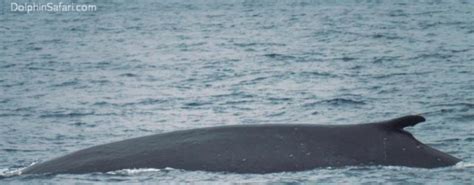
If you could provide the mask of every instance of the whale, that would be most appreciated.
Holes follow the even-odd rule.
[[[51,160],[33,165],[23,170],[22,174],[78,174],[98,172],[108,172],[126,169],[153,168],[161,169],[168,168],[196,171],[225,172],[232,173],[255,173],[259,174],[279,172],[288,172],[310,170],[327,167],[362,166],[378,165],[383,166],[402,166],[420,168],[434,168],[454,165],[462,160],[422,143],[404,128],[423,122],[425,118],[419,115],[411,115],[385,121],[369,123],[337,125],[301,124],[270,124],[234,125],[200,128],[163,133],[135,138],[95,146],[74,152]]]

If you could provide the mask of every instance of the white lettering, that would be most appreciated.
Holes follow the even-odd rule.
[[[29,14],[29,13],[34,12],[44,12],[42,11],[51,12],[80,12],[97,11],[97,7],[96,5],[84,4],[79,4],[79,5],[74,3],[68,4],[64,4],[63,2],[55,3],[50,2],[45,4],[32,2],[34,3],[16,3],[12,2],[11,4],[10,2],[10,11],[15,12],[25,12]]]
[[[17,11],[18,5],[17,3],[11,3],[11,11]],[[15,7],[15,8],[14,9],[14,7]]]
[[[47,3],[47,4],[46,7],[47,5],[46,11],[53,11],[53,3]]]

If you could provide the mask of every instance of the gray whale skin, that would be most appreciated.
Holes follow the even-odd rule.
[[[456,164],[460,159],[432,148],[415,139],[411,134],[402,128],[409,126],[413,126],[426,120],[421,116],[415,114],[386,121],[361,124],[337,125],[291,124],[234,125],[184,130],[141,137],[100,145],[77,151],[64,156],[34,165],[24,170],[22,174],[58,174],[62,173],[73,174],[97,172],[106,172],[124,169],[147,168],[164,168],[169,167],[177,169],[241,173],[265,173],[309,170],[321,167],[334,167],[368,165],[384,165],[429,168],[443,167]]]

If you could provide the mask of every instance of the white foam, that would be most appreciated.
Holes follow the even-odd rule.
[[[172,170],[172,168],[157,169],[155,168],[139,168],[135,169],[136,168],[132,169],[124,169],[115,171],[107,172],[107,174],[118,175],[130,175],[144,173],[152,172],[156,172]]]
[[[474,168],[474,162],[464,162],[462,161],[458,163],[455,165],[455,168],[462,168],[460,169],[469,168]]]
[[[34,162],[26,166],[22,167],[10,168],[6,168],[0,169],[0,177],[8,177],[17,176],[22,174],[23,170],[31,166],[32,166],[38,162]]]

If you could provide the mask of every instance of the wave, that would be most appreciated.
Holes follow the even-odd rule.
[[[139,75],[132,73],[124,73],[119,75],[121,77],[136,77]]]
[[[279,60],[293,60],[297,58],[297,57],[291,55],[287,55],[275,53],[271,53],[269,54],[265,54],[264,56],[272,59]]]
[[[373,78],[378,79],[382,79],[394,77],[399,76],[416,75],[422,75],[432,73],[430,72],[415,72],[411,73],[401,72],[400,73],[396,73],[382,74],[373,75]]]
[[[250,43],[234,43],[235,46],[242,47],[261,46],[286,46],[286,44],[282,43],[264,43],[252,42]]]
[[[219,105],[234,105],[243,104],[247,104],[255,102],[254,100],[236,100],[232,101],[227,101]]]
[[[79,84],[79,80],[77,79],[73,80],[72,80],[64,82],[57,84],[52,85],[52,87],[60,87],[73,86]]]
[[[72,117],[80,117],[92,115],[95,115],[95,112],[93,111],[89,112],[60,112],[46,113],[39,116],[41,118],[55,118]]]
[[[333,98],[335,99],[331,99],[319,101],[311,103],[304,104],[303,106],[306,107],[314,107],[320,105],[324,105],[339,106],[343,106],[350,105],[348,106],[362,105],[366,105],[366,102],[358,100],[349,99],[343,98]]]
[[[201,106],[210,105],[213,103],[211,102],[205,102],[195,101],[197,102],[193,102],[185,103],[183,108],[197,107]]]
[[[135,101],[131,102],[119,103],[114,103],[106,101],[99,101],[92,104],[92,105],[97,106],[116,106],[121,107],[128,106],[145,105],[149,105],[160,104],[169,102],[170,101],[166,99],[148,98],[144,98],[146,99],[142,99]]]
[[[440,104],[432,105],[429,107],[456,107],[460,106],[470,108],[474,108],[474,103],[456,102],[458,103],[450,103]]]

